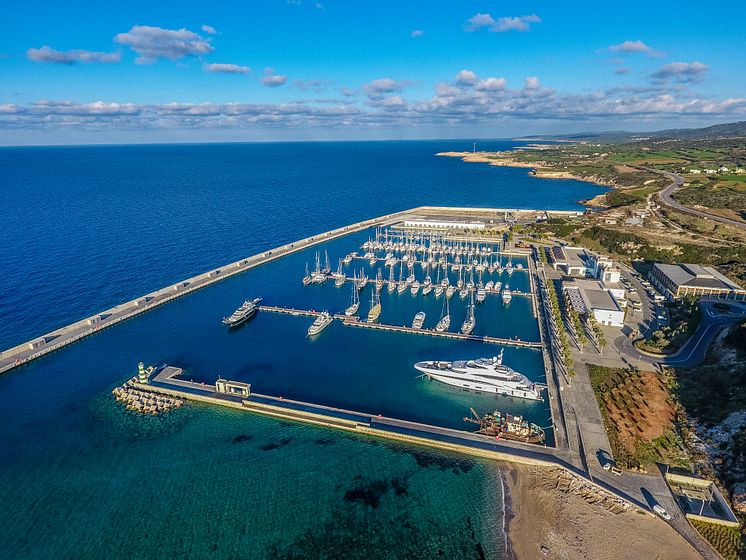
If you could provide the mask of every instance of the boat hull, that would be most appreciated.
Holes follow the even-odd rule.
[[[506,385],[494,384],[480,380],[472,379],[465,377],[454,377],[452,372],[433,369],[425,365],[417,363],[414,367],[428,378],[458,388],[472,390],[477,392],[507,396],[537,401],[543,400],[541,396],[534,392],[524,390]]]

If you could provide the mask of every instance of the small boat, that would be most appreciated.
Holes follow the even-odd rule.
[[[331,272],[330,260],[329,259],[328,253],[325,249],[325,263],[324,268],[320,271],[325,275],[329,275]]]
[[[411,285],[411,291],[412,295],[417,295],[420,289],[420,285],[419,281],[415,280],[414,281]]]
[[[329,312],[324,311],[318,315],[313,323],[308,330],[308,335],[309,337],[317,335],[324,330],[327,326],[331,324],[333,320],[333,318]]]
[[[421,311],[420,310],[415,316],[413,320],[412,327],[414,329],[421,329],[423,326],[426,316],[425,312]]]
[[[503,414],[497,410],[491,414],[481,415],[471,408],[472,417],[465,417],[464,421],[479,425],[478,433],[500,439],[505,439],[537,444],[542,443],[545,439],[545,433],[543,429],[537,425],[524,420],[523,416],[518,416],[510,414]]]
[[[351,316],[355,315],[358,311],[360,304],[359,297],[359,293],[357,287],[357,279],[354,275],[351,291],[351,295],[350,306],[345,310],[344,314],[347,316]]]
[[[466,287],[462,287],[460,291],[459,289],[459,296],[462,300],[467,298],[469,294],[470,290]]]
[[[309,269],[308,264],[306,261],[305,275],[303,278],[303,285],[305,286],[311,283],[312,278],[309,272]]]
[[[443,286],[439,284],[439,285],[436,286],[435,291],[435,297],[437,298],[441,296],[444,292],[444,290]]]
[[[462,334],[468,335],[471,334],[476,324],[474,312],[474,304],[473,291],[472,296],[471,302],[469,306],[469,311],[466,318],[463,323],[461,329]]]
[[[352,253],[348,254],[344,257],[343,262],[345,265],[349,265],[352,261],[353,257]]]
[[[337,272],[335,274],[335,287],[341,287],[345,282],[345,275],[343,271],[343,267],[342,260],[340,260]]]
[[[456,290],[455,286],[449,285],[446,290],[446,298],[449,299],[453,296]]]
[[[368,279],[363,270],[361,270],[361,276],[358,278],[357,283],[357,288],[360,290],[364,289],[367,285],[368,281]]]
[[[223,318],[222,323],[231,328],[236,327],[242,324],[255,315],[262,300],[261,298],[256,298],[253,300],[247,300],[229,316]]]
[[[510,302],[512,298],[512,294],[510,290],[508,285],[506,285],[502,291],[502,299],[504,303],[508,303]]]
[[[428,295],[432,290],[433,289],[432,284],[425,284],[422,289],[422,295]]]
[[[378,291],[374,289],[371,293],[371,306],[367,318],[367,322],[371,323],[375,322],[379,317],[381,313],[381,306]]]
[[[492,290],[494,286],[494,282],[491,280],[485,284],[485,289],[486,291],[490,291]]]
[[[378,269],[377,274],[375,285],[376,286],[376,290],[379,291],[383,288],[384,280],[383,282],[382,274],[380,269]]]
[[[486,297],[486,291],[485,287],[480,284],[477,288],[477,294],[476,299],[477,303],[482,303],[485,301]]]
[[[389,293],[393,293],[396,289],[397,288],[397,284],[394,277],[394,269],[392,265],[390,268],[390,275],[387,284],[387,290]]]
[[[447,331],[450,325],[450,319],[448,299],[446,298],[444,301],[444,305],[441,317],[438,322],[435,328],[436,332],[442,332]]]

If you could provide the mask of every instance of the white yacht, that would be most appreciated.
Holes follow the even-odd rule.
[[[415,280],[414,280],[411,285],[411,291],[412,295],[417,295],[420,289],[420,285],[419,281]]]
[[[502,298],[503,302],[508,303],[510,302],[512,298],[512,294],[510,290],[508,285],[506,285],[504,289],[502,291]]]
[[[328,325],[332,323],[333,318],[329,312],[323,311],[325,312],[320,313],[315,320],[308,330],[308,337],[314,336],[318,334],[325,329]]]
[[[425,312],[421,311],[420,310],[415,316],[413,320],[412,327],[414,329],[421,329],[423,326],[426,316]]]
[[[525,376],[502,364],[503,352],[502,349],[498,357],[448,362],[442,361],[428,361],[415,363],[414,367],[427,377],[452,386],[488,393],[492,393],[532,400],[543,400],[539,388]]]

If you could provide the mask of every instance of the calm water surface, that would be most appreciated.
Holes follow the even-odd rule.
[[[247,296],[262,295],[269,304],[340,310],[347,306],[349,288],[303,287],[299,281],[310,253],[296,255],[229,280],[124,323],[0,378],[0,549],[7,558],[147,558],[152,557],[283,558],[357,558],[501,558],[504,551],[502,489],[494,464],[206,407],[191,406],[161,418],[140,418],[123,412],[110,398],[110,389],[130,375],[138,360],[182,364],[193,376],[211,381],[217,374],[250,381],[260,390],[363,410],[459,427],[467,407],[512,407],[543,425],[549,419],[542,403],[513,403],[463,393],[417,379],[411,364],[420,359],[467,357],[497,353],[499,346],[377,332],[334,324],[315,341],[306,341],[307,318],[261,314],[242,328],[228,333],[219,322]],[[601,190],[581,182],[538,180],[519,169],[498,168],[432,156],[438,151],[469,148],[467,141],[4,149],[0,153],[0,346],[4,348],[195,273],[300,238],[362,219],[423,204],[556,208],[570,209]],[[477,332],[536,341],[538,334],[527,300],[515,297],[508,308],[495,297],[477,309]],[[416,311],[425,309],[429,323],[437,321],[441,305],[433,299],[383,293],[383,323],[408,324]],[[541,356],[537,351],[507,348],[506,361],[538,382],[542,380]],[[368,234],[328,244],[333,259],[352,249]],[[453,331],[465,315],[464,303],[453,298]],[[525,273],[515,273],[509,283],[524,290]],[[482,149],[505,149],[515,144],[495,141]]]

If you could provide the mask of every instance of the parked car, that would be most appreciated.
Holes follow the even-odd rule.
[[[654,512],[662,518],[667,521],[671,521],[671,517],[670,514],[659,504],[657,504],[653,506],[653,508]]]

